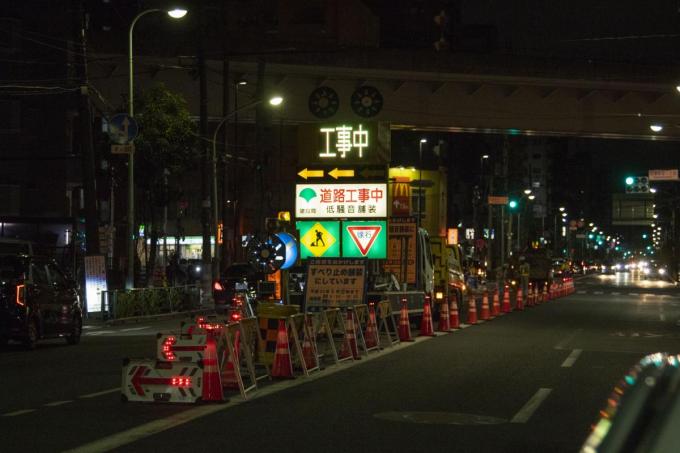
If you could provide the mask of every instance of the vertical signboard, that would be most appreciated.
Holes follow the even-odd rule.
[[[416,284],[416,222],[414,218],[406,218],[392,217],[388,229],[388,254],[385,266],[385,271],[394,273],[397,277],[400,283]]]
[[[340,221],[297,221],[296,226],[300,233],[300,259],[327,257],[340,257]]]
[[[366,279],[366,260],[360,259],[310,259],[307,266],[307,273],[305,295],[306,307],[330,307],[351,306],[364,303]]]
[[[342,224],[342,257],[350,257],[374,259],[387,259],[387,240],[386,221],[344,221]]]
[[[107,291],[105,260],[104,255],[93,255],[84,257],[86,292],[86,307],[88,313],[98,312],[102,312],[102,304],[101,293]]]
[[[411,207],[411,203],[409,178],[401,177],[396,177],[394,182],[391,185],[392,192],[391,207],[391,215],[394,217],[407,217],[410,215]]]

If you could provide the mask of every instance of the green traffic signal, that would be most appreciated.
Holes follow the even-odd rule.
[[[634,184],[635,181],[633,177],[631,176],[629,176],[625,178],[625,181],[626,185],[630,186]]]
[[[516,200],[510,200],[508,204],[511,210],[516,208],[518,204]]]

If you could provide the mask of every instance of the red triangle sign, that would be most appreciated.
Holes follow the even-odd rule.
[[[363,256],[367,255],[371,247],[380,233],[382,226],[378,225],[370,225],[365,226],[347,226],[347,229],[351,237]]]

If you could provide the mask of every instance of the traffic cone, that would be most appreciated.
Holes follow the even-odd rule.
[[[203,365],[203,376],[202,401],[207,402],[224,402],[224,396],[218,363],[216,341],[212,336],[207,336],[204,357],[202,361]]]
[[[355,331],[354,313],[353,310],[347,310],[347,316],[345,322],[345,342],[344,342],[340,352],[340,357],[343,358],[349,357],[351,354],[355,360],[359,360],[360,356],[358,350],[357,341]]]
[[[494,317],[499,316],[501,312],[500,308],[500,304],[498,292],[497,290],[494,290],[493,296],[492,309],[491,313],[492,317]]]
[[[510,303],[510,295],[509,288],[506,286],[504,289],[504,295],[501,310],[504,313],[509,313],[512,311]]]
[[[240,336],[240,331],[236,331],[234,338],[234,345],[235,356],[233,361],[229,351],[225,352],[226,356],[226,360],[224,360],[224,365],[221,374],[222,387],[234,388],[238,388],[238,382],[234,368],[234,363],[239,364]]]
[[[271,377],[284,378],[294,378],[293,370],[289,346],[289,341],[287,331],[286,321],[284,319],[280,319],[278,328],[277,341],[271,373]]]
[[[523,311],[524,309],[523,298],[523,294],[521,288],[518,288],[517,292],[517,296],[515,310],[519,311]]]
[[[377,346],[379,342],[378,338],[377,323],[376,315],[373,302],[369,306],[369,313],[367,325],[364,337],[365,337],[366,348],[373,348]]]
[[[408,303],[406,298],[403,298],[400,313],[399,330],[398,330],[400,342],[414,341],[411,336],[410,325],[408,310]]]
[[[533,296],[534,295],[532,283],[529,283],[527,292],[526,307],[531,307],[534,305],[534,301]]]
[[[470,294],[469,298],[468,317],[467,322],[471,325],[477,324],[477,316],[476,301],[474,297],[474,295]]]
[[[447,332],[451,330],[449,309],[448,300],[444,299],[440,304],[440,313],[438,327],[439,332]]]
[[[421,320],[420,331],[419,336],[435,336],[433,327],[432,314],[430,304],[430,300],[429,295],[425,297],[423,313]]]
[[[306,315],[305,320],[306,329],[304,331],[304,339],[302,347],[302,354],[305,365],[308,370],[317,367],[318,363],[318,359],[316,345],[316,339],[313,343],[311,338],[315,338],[312,330],[311,317]]]
[[[451,303],[449,317],[449,325],[451,330],[460,328],[460,322],[458,308],[457,297],[455,293],[454,294]]]
[[[486,291],[483,295],[481,311],[481,319],[486,321],[490,319],[490,310],[488,298],[488,294]]]

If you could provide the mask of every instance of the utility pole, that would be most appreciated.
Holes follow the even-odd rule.
[[[216,242],[216,262],[221,264],[217,271],[226,269],[228,262],[227,220],[229,216],[227,200],[229,199],[229,188],[228,165],[236,165],[236,159],[228,159],[228,124],[225,124],[222,131],[222,155],[223,159],[222,168],[222,198],[221,202],[222,242],[219,255],[217,252],[219,246]],[[222,57],[223,61],[222,80],[223,91],[222,106],[222,114],[225,118],[229,113],[230,68],[228,54],[228,39],[227,26],[228,22],[227,17],[228,12],[225,2],[222,6],[223,29],[222,30]]]
[[[80,85],[79,106],[79,135],[82,160],[82,168],[85,204],[86,254],[91,255],[99,254],[99,240],[98,236],[99,218],[97,208],[97,197],[95,177],[95,161],[92,130],[92,115],[88,87],[88,82],[86,19],[84,8],[84,0],[75,0],[74,9],[74,27],[78,33],[79,50],[77,54]]]
[[[200,105],[199,110],[200,119],[199,124],[201,155],[201,214],[202,236],[202,304],[206,304],[210,297],[212,272],[211,271],[211,209],[209,184],[210,178],[208,147],[206,140],[208,136],[207,81],[205,54],[205,41],[204,10],[203,6],[198,6],[198,23],[199,46],[198,53]]]

